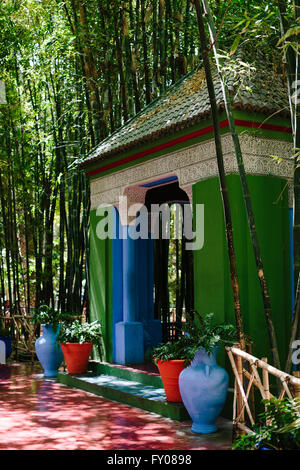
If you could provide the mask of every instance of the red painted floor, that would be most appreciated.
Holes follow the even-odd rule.
[[[204,436],[193,434],[190,430],[191,422],[181,423],[150,413],[64,386],[51,379],[44,379],[39,365],[33,366],[24,364],[0,365],[0,450],[155,450],[218,450],[231,449],[231,427],[226,420],[220,420],[220,432]]]

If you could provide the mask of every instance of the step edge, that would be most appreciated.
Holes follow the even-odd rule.
[[[133,369],[129,371],[128,369],[120,367],[117,365],[109,363],[91,360],[89,362],[89,366],[100,375],[104,370],[108,372],[104,375],[109,375],[121,378],[127,378],[127,380],[131,380],[130,376],[134,377],[135,381],[136,381],[145,385],[153,385],[153,381],[156,387],[162,388],[163,384],[161,378],[159,374],[153,374],[141,371],[138,371]]]
[[[164,417],[179,421],[188,421],[192,418],[190,418],[186,409],[182,403],[182,406],[174,405],[168,402],[151,400],[151,398],[141,397],[132,393],[114,389],[113,387],[107,387],[103,385],[99,385],[88,382],[64,372],[59,372],[57,376],[57,381],[67,386],[74,387],[95,395],[99,396],[140,409],[157,414]],[[119,397],[115,397],[115,391]],[[110,395],[103,394],[107,392]],[[123,400],[118,399],[120,396]],[[111,398],[113,394],[114,398]]]

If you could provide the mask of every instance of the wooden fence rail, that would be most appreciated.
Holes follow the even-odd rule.
[[[14,351],[16,355],[16,360],[19,360],[20,353],[30,357],[33,363],[35,356],[35,342],[38,336],[35,333],[35,326],[32,324],[30,315],[14,315],[10,316],[0,315],[0,325],[1,329],[7,328],[10,332],[12,340],[12,346]]]
[[[277,398],[282,399],[285,395],[292,400],[300,396],[300,373],[296,372],[292,375],[286,373],[268,364],[267,358],[259,359],[236,346],[233,347],[226,347],[227,352],[235,378],[233,409],[233,423],[234,429],[241,433],[247,433],[252,431],[247,425],[247,422],[254,426],[255,422],[255,413],[253,405],[253,394],[254,388],[259,390],[262,399],[276,398],[270,391],[270,375],[280,380],[280,390]],[[250,398],[252,392],[252,405]]]
[[[10,316],[0,315],[0,329],[9,329],[12,340],[12,346],[16,360],[19,360],[20,355],[22,355],[34,362],[35,358],[35,342],[41,333],[41,329],[32,323],[32,316],[28,314],[18,315],[15,314]],[[82,323],[85,319],[83,315],[70,315],[69,320],[79,319]],[[68,319],[66,315],[64,319]]]

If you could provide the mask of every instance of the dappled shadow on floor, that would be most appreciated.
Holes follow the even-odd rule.
[[[193,434],[190,429],[191,422],[181,423],[150,413],[59,384],[53,379],[44,379],[39,365],[22,364],[0,365],[0,450],[145,450],[150,450],[231,449],[231,428],[227,422],[221,420],[219,433],[204,436]]]

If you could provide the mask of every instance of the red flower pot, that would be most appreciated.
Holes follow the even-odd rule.
[[[62,351],[66,362],[67,370],[69,374],[81,374],[86,372],[90,355],[92,351],[93,344],[89,342],[85,343],[71,343],[61,344]]]
[[[184,368],[183,364],[185,360],[175,360],[165,361],[157,360],[156,364],[159,370],[164,387],[166,395],[167,401],[176,402],[182,402],[182,400],[179,388],[179,376]]]

